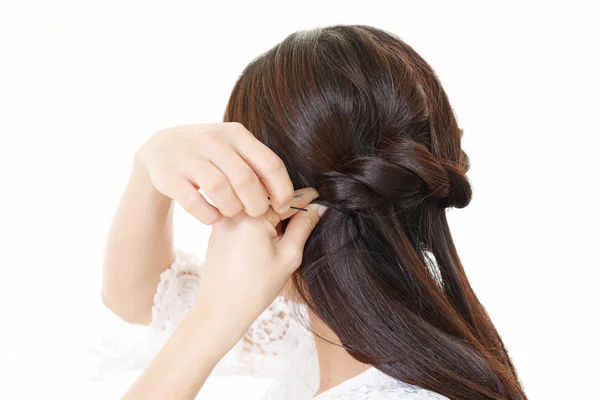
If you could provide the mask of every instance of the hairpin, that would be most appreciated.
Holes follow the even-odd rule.
[[[309,211],[305,208],[302,208],[298,207],[290,206],[291,209],[306,211]],[[304,193],[300,193],[302,194],[294,195],[293,198],[296,199],[294,198],[299,198],[304,196]],[[270,197],[267,198],[270,200]]]
[[[299,207],[290,206],[291,209],[301,210],[304,211],[309,211],[305,208],[301,208]],[[293,196],[294,199],[297,198],[303,197],[304,195],[304,193],[300,194]]]

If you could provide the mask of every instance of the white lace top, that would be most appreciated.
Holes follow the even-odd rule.
[[[271,384],[263,400],[351,400],[401,400],[448,399],[441,395],[397,380],[372,367],[364,372],[314,397],[319,385],[319,367],[314,339],[308,328],[308,313],[304,306],[279,297],[259,317],[251,326],[245,336],[230,350],[213,371],[213,375],[244,375],[270,379]],[[177,249],[175,260],[170,268],[163,272],[154,299],[151,324],[152,340],[137,342],[138,359],[117,357],[113,360],[120,363],[127,359],[133,364],[147,363],[160,348],[182,320],[201,289],[201,265],[195,257]],[[121,369],[127,366],[121,365],[116,368]],[[133,349],[129,349],[130,357]],[[140,349],[141,342],[144,349]]]

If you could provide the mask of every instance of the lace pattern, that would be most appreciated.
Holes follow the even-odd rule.
[[[200,288],[200,262],[196,257],[180,250],[176,250],[175,258],[171,266],[161,274],[159,283],[154,297],[151,327],[154,332],[172,332],[179,324],[184,317],[187,311],[195,301],[198,295]]]
[[[291,307],[283,297],[278,297],[252,325],[242,339],[242,344],[241,348],[243,352],[251,354],[256,357],[271,356],[276,356],[280,354],[284,354],[292,348],[297,343],[293,336],[289,335],[291,328],[290,316],[288,309]]]
[[[213,371],[215,375],[241,374],[264,378],[270,378],[290,369],[290,355],[296,353],[301,338],[307,334],[304,330],[292,316],[294,304],[282,297],[277,297],[275,301],[265,310],[249,328],[245,335],[221,361]],[[170,335],[177,327],[196,300],[201,289],[201,267],[197,258],[178,249],[172,266],[162,273],[154,299],[151,327],[155,333]]]

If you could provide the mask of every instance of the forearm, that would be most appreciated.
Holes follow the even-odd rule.
[[[237,342],[248,327],[246,322],[240,323],[239,319],[232,319],[225,313],[216,313],[211,308],[211,302],[198,299],[179,326],[147,368],[125,395],[122,400],[150,399],[194,399],[215,366],[219,361]]]
[[[124,319],[138,323],[150,323],[153,297],[161,274],[168,267],[174,259],[173,240],[173,205],[172,200],[158,192],[153,185],[145,168],[135,160],[128,183],[112,222],[107,241],[104,264],[102,293],[105,304]]]

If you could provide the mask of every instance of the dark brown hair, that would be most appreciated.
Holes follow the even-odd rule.
[[[524,392],[501,338],[470,285],[455,248],[445,214],[447,207],[467,207],[471,198],[471,187],[465,175],[470,164],[460,145],[462,134],[446,95],[434,71],[423,58],[399,38],[381,30],[366,26],[335,26],[295,33],[248,65],[234,87],[224,119],[241,123],[282,158],[296,188],[317,187],[321,197],[316,201],[331,207],[308,240],[302,264],[293,278],[296,288],[311,310],[332,329],[351,356],[395,378],[442,394],[452,399],[526,399]]]

